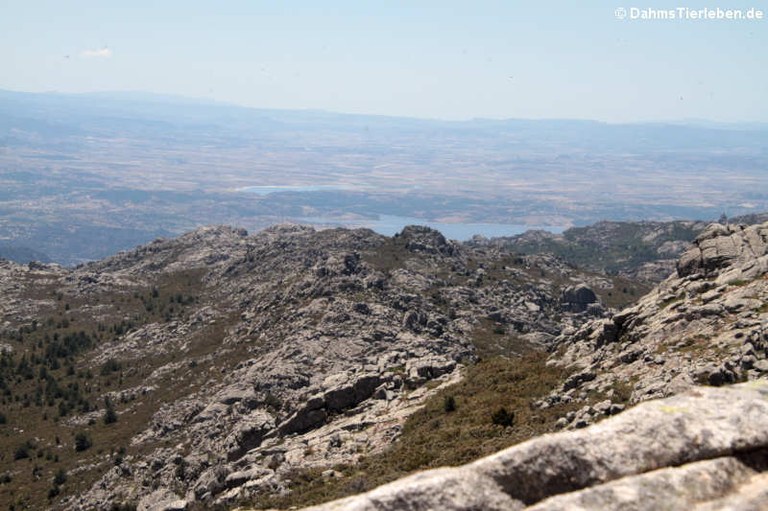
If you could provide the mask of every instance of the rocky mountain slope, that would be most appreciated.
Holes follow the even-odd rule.
[[[287,225],[249,235],[245,231],[221,227],[200,229],[176,239],[156,241],[139,249],[70,270],[53,265],[1,263],[0,282],[2,324],[0,374],[2,395],[0,497],[11,508],[103,509],[172,503],[204,507],[256,501],[293,493],[299,471],[316,468],[321,471],[376,455],[401,435],[406,418],[459,378],[467,364],[502,353],[513,357],[548,345],[561,331],[607,313],[606,305],[630,301],[639,293],[630,281],[577,270],[550,255],[519,255],[491,247],[471,247],[449,242],[436,231],[411,226],[392,239],[364,230],[316,230]]]
[[[573,370],[558,390],[533,405],[541,411],[575,402],[580,408],[561,417],[557,426],[578,431],[543,436],[467,465],[424,472],[360,495],[313,508],[319,510],[472,509],[524,509],[549,510],[582,509],[766,509],[768,462],[768,379],[768,223],[750,226],[713,224],[705,229],[678,261],[676,272],[636,304],[608,318],[596,319],[561,335],[554,344],[548,364]],[[586,429],[580,429],[637,403],[631,410]],[[727,386],[746,379],[751,382]]]
[[[689,248],[694,240],[710,223],[705,221],[676,220],[667,222],[657,221],[624,222],[604,221],[587,226],[570,228],[559,235],[544,231],[529,231],[518,236],[487,239],[477,238],[471,244],[479,246],[497,246],[525,254],[550,253],[577,267],[608,274],[622,275],[635,281],[657,283],[664,280],[675,271],[678,258]],[[754,225],[768,221],[768,213],[758,213],[731,218],[730,223],[734,225]],[[724,215],[719,222],[728,224],[728,220]]]
[[[720,385],[767,376],[768,370],[768,223],[749,226],[712,224],[695,241],[692,247],[680,257],[675,273],[632,306],[609,318],[588,323],[573,331],[567,331],[555,341],[556,352],[550,363],[577,368],[577,372],[563,387],[562,391],[549,397],[547,404],[598,394],[608,398],[617,393],[627,394],[630,404],[677,393],[695,384]],[[580,426],[586,423],[595,410],[586,409],[572,417]]]
[[[0,500],[11,509],[191,509],[248,505],[260,508],[305,505],[365,491],[418,469],[460,464],[547,432],[581,428],[640,402],[681,392],[699,383],[717,385],[762,377],[766,372],[766,299],[768,295],[768,224],[754,226],[714,225],[705,229],[678,261],[676,273],[627,309],[618,309],[642,296],[643,286],[629,278],[579,270],[550,254],[521,254],[500,243],[456,244],[429,228],[409,227],[391,239],[366,230],[317,230],[296,226],[275,227],[253,235],[227,227],[201,228],[177,239],[161,240],[73,270],[52,265],[0,263]]]

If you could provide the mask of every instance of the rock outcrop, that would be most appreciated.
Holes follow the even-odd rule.
[[[591,307],[595,308],[598,304],[598,299],[594,291],[584,284],[569,286],[565,288],[562,294],[562,305],[564,310],[576,313],[584,312],[588,311]]]
[[[709,276],[722,273],[722,280],[734,280],[740,278],[753,278],[765,274],[768,269],[768,228],[765,224],[753,226],[712,224],[696,239],[692,248],[682,255],[677,265],[677,272],[680,277],[686,277],[699,273],[705,276]],[[731,270],[727,272],[720,271],[727,268]]]
[[[759,381],[722,388],[698,387],[680,395],[641,404],[615,417],[579,431],[558,433],[537,438],[461,467],[440,469],[419,473],[360,495],[310,508],[314,511],[477,510],[534,510],[538,511],[593,510],[685,510],[766,509],[768,483],[768,381]]]
[[[672,395],[697,384],[721,385],[768,376],[768,242],[768,224],[740,226],[714,224],[706,229],[679,261],[679,270],[632,306],[610,317],[589,322],[574,330],[564,332],[552,346],[553,353],[550,363],[574,368],[574,374],[560,390],[539,405],[544,407],[563,401],[586,401],[587,396],[598,396],[607,402],[606,406],[633,404],[649,399]],[[583,409],[564,418],[563,427],[582,427],[607,414],[586,404]]]

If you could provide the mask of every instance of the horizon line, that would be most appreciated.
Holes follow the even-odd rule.
[[[32,95],[82,96],[115,95],[141,95],[149,97],[181,100],[202,105],[240,108],[244,110],[317,113],[357,117],[372,117],[446,123],[497,122],[522,121],[537,122],[578,122],[611,125],[672,125],[705,128],[754,126],[768,129],[768,120],[748,120],[730,121],[701,118],[634,120],[612,121],[579,117],[468,117],[455,119],[451,118],[428,117],[412,115],[354,112],[316,108],[286,107],[272,107],[256,106],[201,96],[193,96],[177,93],[171,93],[142,90],[96,90],[76,92],[69,92],[54,90],[25,90],[11,89],[0,86],[0,93],[6,93]],[[133,98],[137,102],[141,102],[141,98]]]

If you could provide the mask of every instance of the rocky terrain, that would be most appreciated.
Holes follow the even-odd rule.
[[[205,228],[72,269],[42,264],[0,263],[2,330],[0,341],[0,498],[11,509],[190,509],[246,505],[258,508],[305,505],[365,491],[418,469],[462,463],[557,429],[580,429],[643,401],[688,391],[695,385],[717,386],[762,378],[767,372],[768,225],[712,225],[704,229],[677,261],[675,273],[644,296],[645,286],[628,277],[581,270],[551,254],[519,254],[502,243],[454,243],[429,228],[409,227],[391,239],[366,230],[316,230],[298,226],[278,226],[253,235],[228,227]],[[629,491],[619,485],[653,484],[653,469],[669,487],[699,472],[673,469],[681,460],[660,448],[621,466],[638,440],[604,449],[628,451],[610,466],[596,450],[583,459],[591,478],[580,482],[562,471],[534,497],[494,488],[512,472],[477,476],[471,468],[418,475],[402,484],[468,478],[505,506],[541,505],[558,494],[556,506],[589,505]],[[735,474],[729,481],[734,489],[763,470],[727,446],[744,444],[738,423],[731,436],[720,438],[717,426],[690,435],[714,441],[684,462],[713,460]],[[611,437],[635,427],[633,417],[654,416],[632,434],[672,427],[649,405],[592,428],[552,438],[569,445],[583,445],[590,435]],[[539,450],[567,453],[544,438],[511,449],[510,460],[537,458]],[[393,484],[346,506],[388,510]],[[729,398],[705,389],[682,400],[697,411]],[[755,396],[744,387],[732,405],[743,406]],[[455,493],[430,497],[460,501],[464,486],[456,484]],[[757,426],[748,448],[766,448]],[[728,494],[711,490],[701,502]],[[565,493],[589,487],[586,494]]]
[[[610,310],[599,302],[630,301],[637,293],[628,281],[576,270],[551,255],[521,255],[493,248],[474,248],[448,241],[436,231],[411,226],[392,239],[364,230],[316,230],[285,225],[249,235],[243,230],[221,227],[199,229],[176,239],[158,241],[72,270],[53,265],[3,263],[0,269],[3,323],[2,345],[7,359],[3,373],[3,469],[9,480],[0,490],[13,509],[35,508],[94,509],[173,502],[188,505],[232,505],[290,493],[297,470],[326,469],[379,453],[399,437],[407,417],[447,386],[459,380],[466,365],[503,353],[512,357],[547,346],[565,327],[573,328]]]
[[[585,405],[563,416],[557,425],[574,431],[540,437],[464,466],[420,473],[367,493],[313,508],[319,510],[378,510],[413,509],[530,509],[534,510],[617,509],[766,509],[768,458],[768,379],[768,223],[750,226],[713,224],[706,228],[677,262],[676,272],[633,306],[609,317],[593,320],[572,331],[566,331],[553,343],[548,364],[570,367],[573,371],[557,391],[534,405],[543,410],[567,402]],[[636,405],[629,410],[594,426],[590,424],[623,411],[626,405]]]
[[[476,238],[472,244],[496,246],[522,253],[552,253],[573,265],[608,274],[618,274],[637,281],[656,283],[666,279],[675,269],[676,260],[707,225],[704,221],[669,221],[620,222],[604,221],[589,226],[571,228],[559,235],[544,231],[528,231],[520,236],[486,239]]]
[[[629,222],[603,221],[587,226],[570,228],[559,235],[544,231],[529,231],[518,236],[487,239],[477,238],[469,243],[476,246],[495,246],[525,254],[552,253],[574,266],[602,273],[621,275],[635,281],[650,283],[660,283],[675,271],[678,258],[689,248],[694,240],[710,223],[702,221],[676,220],[672,221],[651,221]],[[723,215],[720,220],[721,224],[744,225],[754,225],[768,221],[768,212],[740,216],[729,219]]]
[[[692,247],[680,257],[675,273],[632,306],[609,318],[587,323],[578,329],[565,331],[554,343],[551,363],[577,368],[577,372],[563,386],[562,392],[554,393],[542,406],[566,400],[581,399],[590,394],[604,396],[609,400],[617,393],[627,394],[630,404],[677,393],[696,384],[721,385],[767,376],[768,370],[768,223],[749,226],[711,224],[695,241]],[[598,410],[587,408],[569,417],[576,426],[587,425],[592,415],[600,415],[611,402],[606,400]]]

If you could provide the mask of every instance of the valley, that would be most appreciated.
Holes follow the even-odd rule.
[[[333,227],[368,227],[390,236],[410,223],[429,224],[463,241],[475,234],[510,236],[534,227],[558,232],[608,219],[619,221],[694,219],[713,221],[724,213],[732,217],[768,210],[766,173],[768,130],[764,125],[612,124],[589,121],[476,120],[456,122],[304,111],[252,109],[211,102],[149,95],[100,95],[34,94],[0,90],[0,243],[22,256],[32,251],[60,264],[73,265],[105,257],[162,236],[171,237],[205,225],[238,225],[252,231],[287,222]]]

